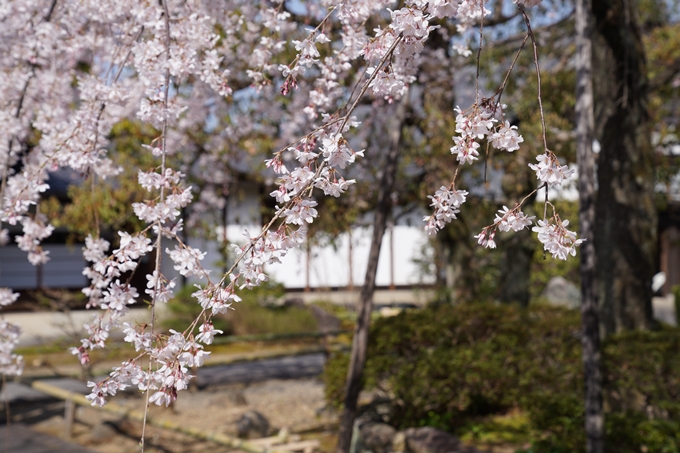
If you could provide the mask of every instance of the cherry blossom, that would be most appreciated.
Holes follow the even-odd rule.
[[[530,168],[536,172],[538,180],[550,186],[559,185],[570,177],[575,173],[575,169],[571,169],[566,165],[561,165],[554,153],[550,151],[546,151],[546,153],[538,156],[537,157],[538,164],[528,164]]]
[[[204,259],[206,253],[194,248],[185,246],[181,248],[176,245],[174,251],[166,248],[166,252],[170,258],[175,264],[174,269],[184,276],[193,277],[203,277],[205,272],[199,262]],[[153,275],[154,282],[158,279],[158,274]]]
[[[486,248],[496,249],[496,244],[494,240],[496,230],[494,229],[484,228],[480,234],[474,236],[474,238],[478,239],[478,244],[482,246]]]
[[[208,321],[203,324],[199,327],[200,334],[196,335],[196,340],[204,343],[209,345],[212,344],[215,335],[223,333],[223,330],[215,329],[212,322]]]
[[[517,126],[511,126],[509,122],[505,121],[503,125],[491,136],[492,144],[495,148],[511,152],[519,149],[519,144],[524,141],[523,137],[517,132]]]
[[[460,212],[460,207],[466,200],[468,192],[460,189],[460,191],[443,186],[436,192],[434,196],[428,196],[432,201],[431,205],[436,211],[430,216],[426,216],[423,221],[427,222],[426,231],[431,235],[444,228],[447,223],[456,218],[456,214]]]
[[[517,207],[514,209],[510,210],[504,205],[503,209],[498,211],[494,220],[494,224],[498,225],[498,229],[505,232],[512,230],[516,232],[532,225],[535,218],[535,216],[528,217]]]
[[[576,247],[580,245],[585,239],[576,239],[576,233],[565,228],[570,224],[568,220],[561,221],[557,215],[547,221],[539,220],[537,226],[532,227],[532,231],[538,233],[538,239],[544,246],[544,250],[550,253],[555,258],[563,260],[567,259],[569,255],[576,256]]]
[[[15,302],[18,298],[20,294],[12,292],[9,288],[0,288],[0,306],[6,306],[10,305]]]
[[[0,318],[0,373],[9,376],[17,376],[22,374],[23,368],[23,358],[13,353],[12,352],[18,343],[21,330],[17,325],[8,322]],[[10,296],[3,301],[12,303],[17,297]]]
[[[0,130],[4,138],[0,143],[0,222],[23,227],[15,240],[33,265],[45,263],[48,257],[40,245],[54,230],[39,214],[39,202],[55,169],[70,169],[88,178],[115,179],[120,172],[109,156],[111,130],[124,119],[152,125],[157,135],[140,144],[155,164],[137,170],[138,184],[150,194],[148,200],[131,205],[136,216],[147,224],[141,231],[120,231],[112,241],[88,235],[82,254],[89,264],[82,272],[91,282],[84,290],[88,307],[100,309],[84,327],[87,335],[71,352],[87,365],[92,350],[103,347],[118,329],[139,355],[120,364],[102,382],[91,383],[88,398],[96,406],[130,385],[149,393],[150,403],[169,405],[189,384],[191,367],[202,366],[210,353],[202,348],[223,332],[214,328],[212,317],[237,307],[240,292],[267,282],[266,266],[277,264],[290,250],[305,243],[309,225],[318,217],[316,195],[340,196],[356,182],[351,165],[371,150],[358,149],[361,124],[355,111],[363,98],[376,107],[408,95],[424,61],[437,61],[425,44],[439,19],[454,19],[463,30],[490,13],[484,0],[408,0],[398,7],[393,0],[322,1],[304,4],[314,25],[301,24],[285,10],[285,3],[231,1],[137,2],[126,0],[60,0],[47,12],[43,1],[10,1],[0,9],[0,65],[4,74],[0,81]],[[201,264],[207,253],[187,244],[182,236],[199,223],[201,215],[224,207],[223,188],[229,185],[225,150],[238,149],[255,134],[270,138],[277,150],[265,163],[277,186],[271,193],[277,204],[271,223],[231,245],[237,259],[223,275],[213,277]],[[513,153],[524,141],[517,128],[506,121],[500,99],[483,99],[477,91],[475,103],[464,111],[457,107],[452,165],[475,165],[485,144]],[[176,282],[163,274],[160,262],[164,250],[178,274],[202,280],[192,295],[202,312],[181,332],[161,333],[155,325],[154,306],[169,301]],[[455,178],[430,196],[433,213],[425,218],[427,233],[434,234],[457,217],[469,194],[458,188]],[[574,253],[579,241],[556,216],[540,224],[539,239],[558,258]],[[483,247],[495,248],[495,231],[520,231],[534,220],[522,213],[520,204],[499,211],[494,223],[475,236]],[[18,374],[22,360],[11,352],[18,342],[18,328],[0,320],[0,373]],[[571,174],[549,150],[532,166],[541,182],[556,185]],[[150,254],[155,260],[142,295],[131,285],[125,273],[139,270],[139,261]],[[144,299],[153,317],[149,324],[123,323],[121,318],[131,305]],[[233,115],[244,104],[254,112],[268,111],[268,120],[258,124],[249,114]],[[18,296],[7,289],[0,289],[0,307],[13,303]],[[9,242],[9,231],[0,227],[0,245]],[[197,143],[195,131],[210,132],[205,142]],[[521,7],[536,6],[538,0],[516,0]],[[388,20],[370,31],[373,17]],[[142,370],[140,359],[151,360],[152,367]],[[247,103],[233,99],[246,93]],[[204,183],[191,185],[198,174]],[[467,54],[469,49],[459,44],[458,51]],[[32,142],[30,153],[21,147]],[[286,95],[285,106],[277,100]]]

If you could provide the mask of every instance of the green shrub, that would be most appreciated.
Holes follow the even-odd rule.
[[[329,358],[323,372],[322,378],[325,384],[324,389],[326,401],[334,407],[339,409],[343,406],[344,392],[344,386],[346,381],[350,356],[346,353],[334,353]],[[367,373],[362,374],[365,377]]]
[[[529,417],[534,445],[531,451],[545,453],[578,452],[584,450],[583,380],[579,313],[557,307],[537,306],[526,309],[510,305],[471,304],[454,306],[442,306],[378,320],[372,328],[364,379],[367,387],[382,389],[393,397],[391,423],[399,427],[431,424],[460,434],[472,421],[518,409]],[[611,337],[603,344],[603,371],[607,417],[608,451],[620,453],[647,451],[678,452],[680,421],[680,329],[667,329],[657,332],[635,332]],[[347,363],[347,359],[337,355],[328,362],[326,373],[327,397],[337,404],[341,401]]]
[[[269,333],[275,334],[284,333],[310,332],[316,330],[317,323],[311,311],[304,307],[290,306],[280,307],[271,303],[285,295],[283,285],[269,282],[251,290],[245,290],[238,293],[243,300],[232,306],[234,309],[223,315],[213,317],[213,323],[217,329],[223,330],[225,335],[249,335]],[[190,295],[197,290],[194,286],[188,285],[181,289],[168,304],[171,314],[164,322],[164,327],[177,330],[184,329],[201,311],[201,307]]]
[[[317,322],[310,310],[304,307],[285,307],[263,306],[255,301],[245,299],[238,304],[234,306],[235,310],[229,312],[227,316],[235,335],[249,335],[270,333],[277,334],[312,332],[317,330]]]

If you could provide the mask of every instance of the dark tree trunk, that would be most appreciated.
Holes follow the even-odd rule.
[[[397,106],[395,111],[386,126],[388,130],[384,140],[378,139],[377,143],[385,143],[388,149],[380,181],[373,225],[373,229],[368,264],[364,282],[360,294],[359,311],[353,339],[351,355],[345,391],[344,408],[341,416],[336,453],[349,453],[354,421],[356,416],[358,398],[361,387],[361,379],[366,359],[370,321],[377,269],[381,246],[392,204],[390,196],[393,190],[397,168],[400,144],[401,131],[407,112],[407,94]]]
[[[474,256],[478,246],[476,241],[469,239],[476,234],[463,214],[455,221],[450,223],[435,236],[435,246],[439,251],[443,260],[442,264],[444,267],[442,276],[446,285],[442,292],[439,303],[466,303],[480,300],[483,296],[482,272],[480,268],[481,261]]]
[[[602,453],[604,446],[604,415],[602,401],[602,386],[599,320],[595,275],[596,270],[594,233],[595,227],[595,159],[592,151],[593,131],[594,126],[592,72],[592,4],[591,0],[576,0],[576,41],[577,47],[576,60],[577,80],[576,109],[579,206],[579,222],[581,236],[587,240],[580,247],[580,264],[582,307],[582,338],[584,373],[584,393],[586,444],[586,453]]]
[[[652,326],[651,283],[656,268],[657,216],[653,196],[654,174],[650,127],[646,101],[647,95],[646,61],[637,15],[637,2],[633,0],[598,0],[593,3],[593,14],[595,21],[593,75],[595,87],[597,135],[601,144],[598,174],[598,190],[595,220],[595,240],[601,333],[605,335],[628,329],[647,329]]]
[[[528,306],[530,299],[530,290],[531,264],[535,248],[531,236],[530,231],[526,230],[520,232],[514,233],[504,240],[499,248],[502,250],[503,258],[500,265],[501,276],[499,286],[499,298],[501,302],[508,303],[515,303],[524,307]]]

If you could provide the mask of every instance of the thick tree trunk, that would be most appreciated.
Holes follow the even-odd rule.
[[[579,222],[581,236],[587,240],[580,247],[580,264],[582,307],[582,338],[584,373],[584,388],[586,447],[587,453],[602,453],[604,446],[604,416],[602,400],[602,386],[599,320],[595,274],[596,270],[595,261],[594,225],[595,217],[595,161],[592,148],[594,121],[592,75],[592,30],[591,26],[592,0],[576,0],[576,42],[577,48],[576,59],[577,81],[576,107],[579,208]]]
[[[596,44],[593,71],[597,103],[595,107],[601,153],[599,157],[598,188],[595,223],[595,246],[598,265],[597,274],[601,333],[605,335],[628,329],[647,329],[652,326],[651,283],[656,268],[657,216],[653,196],[654,174],[650,128],[646,100],[647,93],[646,60],[637,17],[637,2],[630,0],[597,0],[593,5]]]
[[[388,122],[387,126],[388,132],[388,149],[378,191],[377,204],[375,212],[369,258],[364,282],[361,290],[359,311],[353,339],[351,355],[345,391],[344,407],[341,417],[336,453],[348,453],[350,446],[354,421],[356,416],[358,398],[361,387],[361,379],[366,359],[370,321],[377,269],[382,241],[386,228],[386,223],[392,207],[390,196],[393,190],[396,175],[399,152],[401,132],[407,111],[407,94],[396,107],[396,111]],[[378,139],[378,144],[386,141]]]
[[[531,264],[535,248],[529,231],[525,230],[511,235],[500,245],[503,254],[503,258],[501,262],[501,273],[499,287],[500,291],[499,296],[500,301],[504,303],[514,303],[524,307],[528,306],[530,299],[530,293],[529,289],[531,273]]]
[[[435,236],[436,246],[442,260],[442,277],[445,284],[438,302],[443,303],[465,303],[480,300],[482,289],[482,273],[479,268],[480,261],[475,258],[475,252],[478,246],[474,241],[468,239],[476,234],[464,216],[450,223]]]

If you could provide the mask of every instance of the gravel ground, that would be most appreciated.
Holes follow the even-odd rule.
[[[323,394],[323,383],[317,378],[292,380],[271,380],[247,385],[241,384],[225,385],[191,393],[183,392],[171,408],[152,407],[150,413],[152,417],[163,419],[211,432],[218,432],[230,435],[236,435],[236,421],[247,411],[258,411],[268,419],[270,427],[270,435],[274,435],[282,428],[287,428],[292,432],[308,431],[316,427],[335,423],[338,415],[326,409]],[[138,452],[141,433],[141,423],[125,420],[91,408],[80,407],[77,413],[77,419],[72,440],[96,452],[107,453]],[[198,441],[188,436],[148,426],[145,452],[199,453],[208,452],[216,453],[234,451],[213,443]],[[60,416],[56,416],[32,426],[36,430],[55,435],[64,436],[64,419]],[[139,409],[143,407],[142,395],[126,396],[114,398],[117,403]],[[319,433],[322,443],[332,445],[332,435],[328,433]]]

